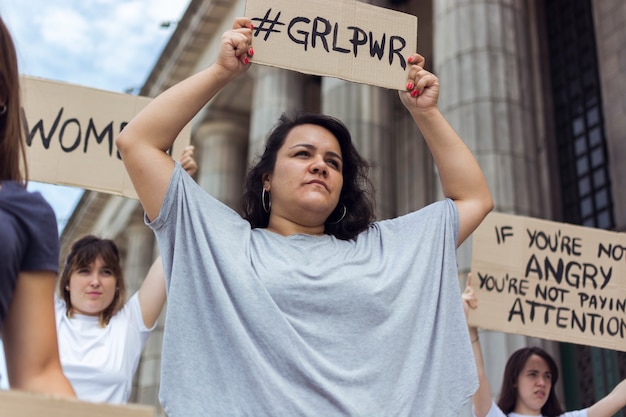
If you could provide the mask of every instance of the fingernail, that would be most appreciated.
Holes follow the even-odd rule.
[[[412,84],[414,83],[410,82],[407,85],[407,90],[412,90],[414,85]]]
[[[247,64],[249,63],[249,61],[248,57],[245,57],[244,59],[244,63]]]
[[[250,56],[254,55],[254,51],[253,48],[250,48],[248,52],[248,53]]]
[[[413,62],[413,56],[411,56],[408,58],[408,62],[411,63]]]
[[[412,90],[410,94],[411,94],[412,97],[416,97],[420,94],[419,90]]]
[[[250,24],[250,29],[253,30],[254,29],[254,25],[252,24]]]

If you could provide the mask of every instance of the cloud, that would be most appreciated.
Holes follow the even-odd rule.
[[[173,30],[163,30],[160,25],[163,21],[178,20],[187,7],[190,0],[26,0],[0,0],[0,14],[11,32],[16,46],[21,73],[34,76],[123,93],[128,88],[141,88]],[[28,189],[40,191],[55,209],[60,229],[64,226],[82,194],[82,190],[69,187],[36,183],[31,183]]]
[[[21,72],[30,75],[120,92],[130,87],[140,87],[147,77],[169,37],[172,30],[165,30],[159,25],[162,21],[179,19],[190,0],[134,0],[130,1],[108,0],[81,1],[77,0],[30,0],[26,2],[10,2],[1,6],[0,11],[14,37],[20,61]]]
[[[92,48],[95,40],[89,36],[89,23],[88,16],[82,15],[73,9],[65,8],[51,9],[50,12],[41,16],[40,28],[42,40],[48,47],[56,50],[60,56],[79,56],[84,54]]]

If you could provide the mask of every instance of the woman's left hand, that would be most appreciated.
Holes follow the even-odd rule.
[[[408,62],[411,66],[409,70],[406,87],[405,91],[399,91],[400,98],[404,106],[410,111],[416,110],[422,112],[432,109],[437,107],[437,103],[439,92],[439,80],[435,75],[424,69],[425,61],[424,57],[418,54],[413,54],[408,58]]]
[[[470,309],[477,309],[478,300],[476,295],[471,285],[471,273],[468,273],[466,284],[466,288],[462,294],[462,298],[464,310],[465,315],[467,320]]]
[[[184,149],[180,157],[179,161],[183,169],[192,177],[197,171],[198,167],[196,162],[194,158],[194,146],[188,144]]]

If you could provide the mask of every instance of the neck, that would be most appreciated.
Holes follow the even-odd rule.
[[[324,234],[324,224],[318,225],[309,225],[297,223],[281,217],[271,216],[267,228],[270,231],[285,236],[290,236],[296,234],[304,234],[320,236]]]

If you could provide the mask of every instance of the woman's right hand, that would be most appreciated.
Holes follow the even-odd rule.
[[[250,66],[250,59],[254,53],[252,46],[252,38],[253,26],[252,22],[249,18],[239,17],[234,20],[232,29],[222,33],[220,50],[215,63],[231,75],[237,75],[247,70]]]
[[[462,294],[462,298],[465,316],[466,316],[466,321],[469,313],[469,309],[473,309],[477,308],[478,300],[476,295],[471,285],[471,273],[468,273],[466,284],[466,288]]]

